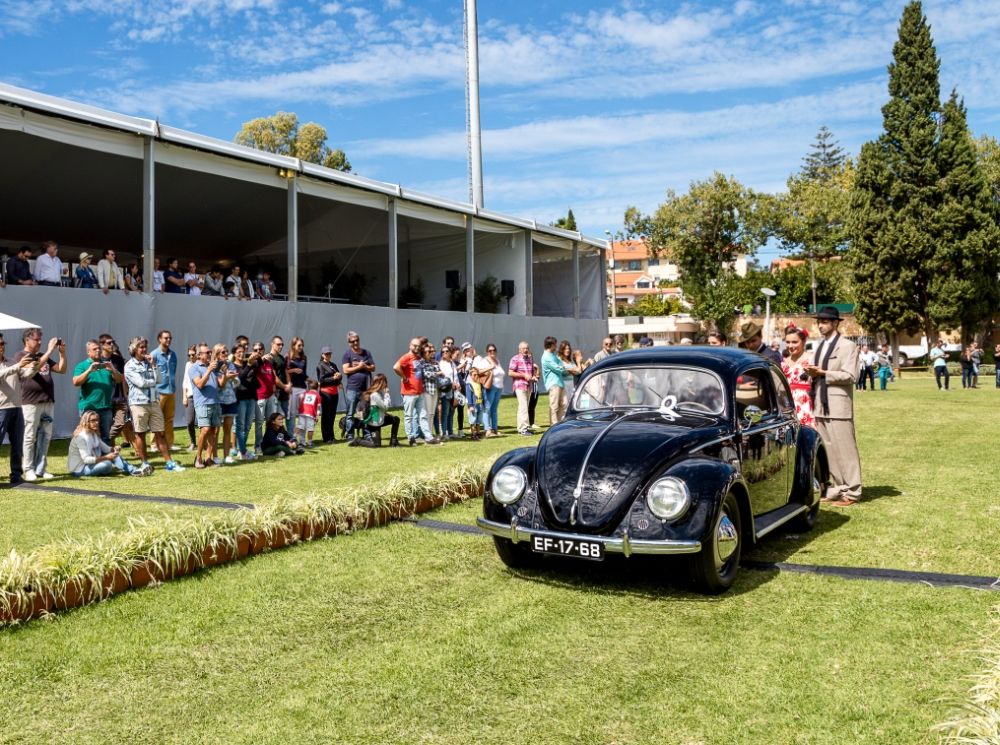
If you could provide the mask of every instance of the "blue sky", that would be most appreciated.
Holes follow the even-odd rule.
[[[780,190],[824,123],[851,153],[878,134],[886,91],[886,70],[904,2],[806,0],[679,3],[656,2],[479,0],[485,202],[492,209],[550,223],[572,206],[582,231],[595,236],[620,227],[626,205],[653,211],[669,187],[678,191],[719,169],[760,190]],[[468,200],[461,0],[315,0],[163,0],[153,3],[124,0],[0,0],[0,80],[230,140],[245,120],[284,109],[326,126],[331,144],[344,149],[358,174],[455,199]],[[942,61],[942,92],[957,87],[967,104],[973,134],[1000,134],[1000,0],[933,0],[923,5]]]

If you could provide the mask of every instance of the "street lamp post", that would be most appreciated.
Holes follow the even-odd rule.
[[[611,317],[617,317],[617,302],[615,276],[614,238],[612,234],[609,230],[604,230],[605,233],[608,238],[610,245],[610,266],[611,288]]]
[[[760,291],[766,298],[765,322],[764,327],[764,342],[768,347],[770,344],[772,334],[770,330],[770,304],[771,298],[777,294],[775,290],[763,286]]]

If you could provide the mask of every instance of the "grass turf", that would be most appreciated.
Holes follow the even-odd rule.
[[[933,740],[932,726],[949,718],[981,663],[976,651],[996,594],[744,570],[730,594],[707,600],[661,579],[676,563],[620,562],[519,575],[504,571],[487,539],[396,525],[261,556],[0,633],[0,742],[214,742],[219,740],[331,742],[679,742],[909,743]],[[754,559],[997,574],[997,467],[988,442],[1000,403],[993,389],[938,394],[930,380],[909,376],[888,393],[859,393],[858,423],[867,495],[866,504],[848,510],[824,509],[817,530],[808,536],[774,536],[749,554]],[[73,485],[132,487],[144,493],[259,501],[280,490],[314,490],[328,480],[355,484],[491,453],[538,439],[510,437],[499,440],[376,452],[339,446],[299,458],[146,479],[83,480]],[[54,535],[121,524],[129,512],[163,512],[163,507],[46,495],[4,491],[3,520],[19,525],[10,544],[23,548],[44,540],[45,531],[25,527],[57,516]],[[440,510],[434,517],[469,524],[479,512],[474,503]]]
[[[930,727],[947,717],[949,699],[962,696],[975,659],[970,651],[994,594],[755,572],[744,572],[731,593],[706,599],[657,580],[656,564],[628,574],[610,567],[517,575],[500,569],[488,540],[396,524],[388,528],[319,542],[261,556],[0,634],[1,741],[103,742],[586,743],[915,743],[928,741]]]

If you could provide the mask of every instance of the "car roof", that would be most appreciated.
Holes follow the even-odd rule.
[[[753,363],[765,365],[769,363],[768,359],[755,352],[732,347],[692,346],[678,346],[674,347],[663,347],[643,348],[625,351],[612,355],[596,363],[587,370],[588,375],[604,369],[623,366],[674,365],[685,365],[704,368],[716,373],[724,380]]]

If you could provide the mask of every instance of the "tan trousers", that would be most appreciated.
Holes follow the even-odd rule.
[[[159,397],[159,406],[163,415],[164,423],[164,434],[168,448],[172,447],[174,443],[174,422],[176,398],[176,394],[163,394],[161,393]]]
[[[565,389],[560,386],[554,386],[548,389],[550,421],[550,426],[560,422],[564,418],[567,406],[567,399]]]
[[[860,458],[856,439],[853,419],[834,419],[815,417],[816,427],[823,441],[828,458],[830,470],[830,483],[827,488],[825,496],[857,500],[861,498],[862,490],[862,480]]]
[[[524,432],[529,430],[530,426],[528,409],[531,392],[529,388],[522,390],[515,390],[515,394],[517,401],[517,428],[518,432]]]

